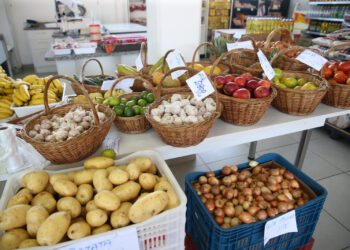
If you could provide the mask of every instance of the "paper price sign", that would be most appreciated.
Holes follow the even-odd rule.
[[[139,71],[143,68],[143,65],[141,57],[141,53],[140,53],[137,58],[135,62],[135,64],[138,72]]]
[[[172,69],[178,67],[184,67],[186,66],[183,60],[180,55],[180,53],[176,50],[172,52],[167,56],[166,60],[170,69]],[[182,75],[187,71],[185,70],[177,70],[179,71],[172,72],[171,75],[173,79],[176,79]]]
[[[134,79],[132,78],[128,78],[123,80],[119,82],[118,82],[114,88],[115,89],[130,88],[134,83]],[[101,88],[101,90],[110,90],[112,86],[115,81],[116,80],[106,80],[108,81],[103,81]]]
[[[249,49],[254,50],[254,48],[252,42],[253,41],[243,41],[241,42],[231,43],[227,43],[227,51],[229,51],[235,49]]]
[[[274,71],[266,57],[260,49],[259,50],[257,54],[259,59],[259,61],[264,72],[268,79],[271,80],[275,75],[275,71]]]
[[[192,92],[197,100],[201,100],[206,97],[215,92],[215,90],[212,85],[210,81],[207,77],[203,70],[201,72],[186,80],[186,81]]]
[[[269,221],[265,224],[264,237],[264,247],[268,242],[269,240],[275,237],[288,233],[294,232],[298,232],[297,224],[296,221],[295,210],[293,210],[275,219],[273,219]]]
[[[319,72],[327,61],[327,59],[310,50],[305,50],[297,57],[296,58],[297,60],[313,68]]]

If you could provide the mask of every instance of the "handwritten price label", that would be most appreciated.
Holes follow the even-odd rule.
[[[257,54],[259,59],[259,61],[263,70],[265,74],[268,78],[270,81],[275,75],[275,73],[269,62],[266,57],[260,49],[259,50]]]
[[[305,50],[301,53],[300,53],[298,57],[296,57],[297,60],[313,68],[319,72],[327,61],[327,59],[310,50]]]
[[[141,58],[141,54],[139,54],[135,62],[135,63],[137,70],[138,71],[139,71],[143,68],[143,64]]]
[[[186,80],[186,81],[192,92],[197,100],[201,100],[206,97],[215,92],[215,90],[212,85],[210,81],[207,77],[203,70],[201,72]]]
[[[134,79],[132,78],[128,78],[123,80],[119,82],[118,82],[114,88],[115,89],[130,88],[134,83]],[[102,82],[101,90],[110,90],[115,80],[107,80]]]
[[[178,67],[182,67],[186,66],[183,60],[180,55],[180,53],[176,50],[172,52],[167,56],[166,60],[170,69],[172,69]],[[185,70],[177,70],[179,71],[172,72],[171,75],[173,79],[176,79],[182,75],[187,71]]]
[[[243,41],[241,42],[231,43],[227,43],[227,50],[229,51],[235,49],[249,49],[254,50],[254,48],[252,42],[253,41]]]
[[[288,233],[294,232],[298,232],[297,224],[296,221],[295,210],[293,210],[283,215],[269,221],[265,224],[264,237],[264,247],[268,242],[269,240],[275,237]]]

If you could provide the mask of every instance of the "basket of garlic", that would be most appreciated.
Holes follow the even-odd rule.
[[[107,106],[97,104],[93,104],[85,88],[71,78],[66,76],[59,75],[50,78],[46,85],[44,93],[44,99],[45,111],[27,122],[24,126],[21,132],[23,139],[30,144],[42,155],[53,163],[59,163],[59,164],[76,162],[85,158],[95,152],[102,143],[108,132],[115,118],[115,112]],[[89,101],[86,103],[73,103],[64,105],[50,109],[48,105],[48,88],[52,81],[59,78],[69,80],[73,86],[81,88],[82,92]]]
[[[141,133],[151,128],[151,125],[143,113],[137,115],[129,117],[125,117],[117,115],[114,122],[116,126],[121,132],[130,134],[134,134]],[[134,75],[126,75],[126,76],[118,78],[113,84],[110,91],[112,92],[117,83],[123,80],[128,78],[132,78],[135,79],[134,83],[138,84],[139,82],[144,83],[152,90],[153,94],[155,94],[154,89],[151,83],[146,79],[140,76]],[[126,94],[120,96],[121,99],[124,98],[128,100],[133,97],[141,98],[141,92],[135,92]]]
[[[157,87],[155,102],[153,102],[145,112],[146,117],[163,141],[167,144],[177,147],[186,147],[196,145],[204,140],[215,121],[220,115],[221,106],[218,101],[218,97],[217,92],[210,96],[206,97],[204,101],[199,101],[193,96],[192,92],[183,92],[167,95],[161,97],[160,92],[160,86]],[[190,69],[193,72],[199,72],[191,68],[183,67],[177,67],[167,72],[164,77],[177,70],[186,70]]]

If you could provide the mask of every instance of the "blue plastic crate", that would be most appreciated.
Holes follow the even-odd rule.
[[[215,250],[236,249],[238,250],[243,249],[255,250],[262,249],[295,249],[306,245],[310,242],[324,204],[328,192],[320,185],[302,172],[281,156],[277,154],[270,153],[262,156],[257,159],[258,163],[263,163],[273,161],[281,165],[291,172],[312,189],[318,197],[311,200],[304,205],[295,209],[298,229],[297,233],[290,233],[271,239],[264,247],[264,231],[265,223],[271,219],[251,224],[245,224],[228,229],[224,229],[218,226],[192,187],[191,181],[198,180],[199,176],[204,175],[206,172],[197,172],[186,175],[185,183],[185,192],[188,199],[186,217],[186,230],[190,235],[198,249],[211,249]],[[249,167],[248,163],[238,165],[239,170]],[[217,175],[221,174],[221,169],[214,172]]]

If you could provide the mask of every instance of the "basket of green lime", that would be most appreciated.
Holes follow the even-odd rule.
[[[151,125],[144,115],[145,111],[148,107],[154,100],[154,93],[145,91],[141,92],[135,92],[122,95],[118,97],[110,97],[105,100],[103,104],[108,105],[113,109],[116,114],[116,117],[114,122],[116,126],[121,132],[125,133],[134,134],[141,133],[151,128]],[[115,81],[111,89],[112,90],[117,83],[122,80],[128,78],[133,78],[144,81],[148,85],[153,86],[148,80],[138,76],[126,76],[120,78]],[[154,89],[152,86],[152,90]]]

